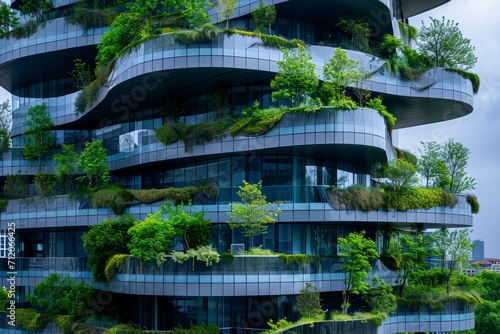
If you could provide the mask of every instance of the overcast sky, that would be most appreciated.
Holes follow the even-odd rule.
[[[471,152],[468,170],[468,174],[476,179],[477,184],[476,189],[472,192],[476,194],[481,207],[479,214],[474,215],[473,239],[481,239],[485,241],[485,257],[500,257],[500,198],[499,194],[500,186],[500,116],[499,112],[500,74],[500,21],[498,17],[500,10],[500,0],[453,0],[448,3],[418,17],[410,18],[410,24],[418,28],[422,26],[421,20],[428,20],[429,16],[439,19],[443,16],[458,23],[464,37],[471,39],[471,44],[475,46],[475,53],[478,58],[477,65],[470,71],[479,75],[481,82],[479,91],[474,100],[474,111],[469,115],[456,120],[417,127],[399,131],[399,147],[404,148],[416,153],[421,146],[419,142],[435,141],[442,144],[450,138],[463,143]]]
[[[475,68],[471,70],[479,75],[481,80],[481,86],[479,92],[475,97],[474,110],[470,115],[456,120],[418,127],[399,131],[399,141],[398,146],[416,153],[420,146],[419,142],[435,141],[443,144],[449,137],[461,142],[470,149],[471,155],[468,171],[470,176],[475,177],[477,184],[476,188],[473,192],[477,195],[481,208],[480,213],[474,216],[473,239],[481,239],[485,241],[485,257],[500,257],[500,194],[500,112],[498,107],[500,88],[500,21],[497,17],[500,13],[500,0],[454,0],[449,3],[439,7],[418,17],[411,18],[409,23],[420,29],[422,20],[428,21],[429,16],[439,19],[443,16],[458,23],[464,37],[471,39],[471,43],[476,47],[476,53],[478,60]],[[10,98],[6,92],[0,89],[0,102]]]

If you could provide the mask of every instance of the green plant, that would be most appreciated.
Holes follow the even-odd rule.
[[[220,259],[226,262],[233,262],[234,260],[234,254],[228,251],[221,254],[220,255]]]
[[[115,219],[108,218],[98,224],[89,227],[89,231],[84,233],[82,237],[84,250],[88,253],[88,261],[87,266],[92,272],[92,276],[96,282],[106,283],[107,279],[105,273],[105,269],[109,258],[116,254],[121,254],[128,253],[127,244],[131,241],[127,232],[133,225],[135,218],[131,215],[120,216]]]
[[[214,262],[217,263],[220,261],[220,256],[217,251],[213,250],[210,246],[200,246],[196,249],[190,248],[186,253],[178,252],[172,252],[174,262],[182,263],[189,259],[192,259],[192,271],[194,268],[195,260],[205,262],[205,266],[211,266]]]
[[[321,257],[320,255],[297,254],[279,254],[278,257],[283,260],[284,260],[287,265],[289,265],[293,263],[297,263],[306,266],[312,261],[319,261]]]
[[[54,175],[50,174],[41,173],[37,173],[34,177],[34,181],[37,192],[38,195],[42,197],[49,197],[52,193],[54,189],[56,181],[56,177]]]
[[[367,102],[366,105],[368,107],[376,110],[385,119],[388,131],[391,132],[395,125],[397,118],[387,110],[386,106],[383,105],[382,98],[380,97],[375,97]]]
[[[244,110],[244,114],[245,116],[236,121],[229,129],[229,131],[232,136],[245,135],[263,135],[275,126],[288,111],[282,109],[274,108],[263,110],[259,110],[258,107],[259,103],[256,102],[258,108],[251,107]]]
[[[340,189],[333,187],[327,188],[327,191],[330,205],[334,208],[337,209],[345,208],[345,210],[352,210],[375,211],[381,208],[384,203],[383,193],[378,188],[367,188],[361,185],[354,185],[344,189]]]
[[[108,160],[107,151],[103,146],[103,140],[96,140],[94,141],[85,143],[84,151],[80,154],[79,168],[84,174],[75,179],[81,184],[84,189],[92,191],[100,190],[108,184],[110,177],[110,168],[108,165]]]
[[[270,255],[277,255],[271,250],[262,248],[262,246],[258,246],[260,247],[252,247],[247,250],[248,251],[243,252],[244,255],[257,255],[261,256]]]
[[[127,262],[131,255],[127,254],[116,254],[109,258],[108,260],[105,267],[104,272],[107,282],[111,282],[120,268]]]
[[[207,23],[200,27],[193,30],[183,30],[175,31],[173,34],[175,41],[180,44],[190,45],[196,43],[206,41],[210,41],[216,37],[220,31],[213,24]]]
[[[268,27],[270,36],[272,35],[271,26],[275,21],[276,17],[276,9],[274,5],[265,6],[262,0],[259,1],[259,6],[254,8],[252,12],[252,17],[259,32],[264,32],[264,27]]]
[[[74,15],[65,17],[67,21],[72,24],[79,24],[83,30],[88,30],[92,28],[100,27],[108,25],[115,19],[118,14],[111,12],[105,11],[101,9],[88,8],[80,5],[75,7]]]
[[[239,228],[243,229],[245,236],[251,238],[251,247],[253,247],[253,236],[267,233],[267,226],[270,224],[274,224],[278,215],[282,211],[279,207],[275,209],[268,208],[271,203],[267,203],[266,196],[262,194],[262,181],[260,181],[256,184],[250,184],[244,180],[243,185],[239,187],[237,194],[241,199],[244,204],[235,203],[231,204],[231,211],[227,213],[231,220],[228,223],[231,229]]]
[[[283,49],[283,60],[278,61],[278,74],[271,81],[270,85],[272,90],[272,100],[275,101],[282,99],[289,100],[292,107],[296,107],[304,101],[310,99],[311,94],[316,91],[319,81],[318,77],[315,71],[315,65],[312,61],[312,56],[306,52],[303,47],[291,50]]]
[[[173,334],[219,334],[220,332],[219,328],[215,325],[213,324],[207,325],[202,322],[197,324],[190,323],[190,328],[188,329],[184,329],[179,326],[180,327],[174,327],[173,330]]]
[[[104,207],[110,207],[115,215],[120,215],[124,214],[126,207],[132,203],[135,198],[134,194],[130,190],[119,185],[111,185],[94,192],[91,196],[91,202],[93,207],[97,208]]]
[[[476,196],[472,194],[468,194],[466,195],[466,199],[467,203],[471,206],[471,211],[474,215],[475,214],[479,213],[480,207],[479,203]]]
[[[19,19],[16,15],[16,12],[11,9],[9,5],[6,4],[8,3],[3,2],[1,3],[0,4],[0,38],[4,38],[7,34],[8,33],[10,28],[13,27],[17,26],[19,23]]]
[[[53,320],[54,325],[58,327],[63,333],[67,333],[71,331],[71,328],[72,320],[70,315],[58,315],[54,317]]]
[[[4,212],[8,205],[9,201],[4,199],[0,199],[0,213],[3,212]]]
[[[415,155],[407,150],[398,148],[399,147],[394,147],[394,152],[396,156],[397,159],[401,159],[414,165],[417,166],[418,163],[417,158]]]
[[[347,34],[351,35],[350,46],[352,49],[356,49],[365,52],[369,52],[369,38],[372,33],[368,22],[364,19],[360,17],[355,18],[345,17],[346,18],[341,18],[337,24],[337,26],[341,27],[342,31],[347,33]]]
[[[275,333],[279,331],[288,327],[291,327],[294,323],[286,320],[286,317],[283,317],[285,318],[279,319],[275,324],[271,318],[267,323],[270,328],[271,329],[267,332],[270,333]]]
[[[457,73],[458,74],[464,78],[470,80],[472,85],[473,91],[476,95],[477,94],[480,86],[480,79],[478,75],[474,73],[468,72],[460,69],[452,68],[446,68],[445,70],[449,72]]]
[[[101,333],[104,334],[140,334],[144,333],[137,325],[129,324],[119,324]]]
[[[50,314],[41,313],[33,309],[18,308],[16,311],[16,325],[28,331],[35,332],[42,331],[47,325],[51,321],[52,317]]]
[[[39,23],[32,19],[27,20],[24,24],[19,24],[9,33],[17,39],[27,38],[31,36],[37,32],[38,27]]]
[[[11,199],[25,198],[28,197],[28,184],[29,182],[27,174],[23,175],[18,170],[17,174],[7,174],[3,190],[3,193],[6,198]]]

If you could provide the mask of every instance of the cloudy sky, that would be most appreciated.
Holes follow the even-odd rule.
[[[475,53],[478,58],[477,64],[471,71],[479,75],[481,82],[479,93],[475,96],[474,105],[474,110],[470,115],[456,120],[433,124],[399,131],[399,147],[404,148],[416,153],[421,146],[419,142],[435,141],[442,144],[450,138],[463,143],[471,152],[468,169],[468,174],[476,179],[477,185],[473,192],[477,195],[481,208],[479,214],[474,215],[474,226],[472,234],[472,239],[481,239],[485,241],[485,257],[500,257],[500,209],[500,195],[497,191],[500,187],[500,112],[498,104],[500,100],[497,94],[500,94],[500,21],[498,17],[500,10],[500,0],[453,0],[448,3],[418,17],[410,18],[410,24],[418,28],[422,26],[421,20],[428,20],[429,16],[439,19],[443,16],[458,23],[464,37],[471,39],[471,44],[475,46]]]
[[[435,141],[443,144],[449,137],[461,142],[470,149],[471,153],[468,171],[470,176],[475,177],[477,186],[474,192],[478,197],[481,207],[480,213],[474,216],[474,226],[472,235],[473,239],[481,239],[485,241],[485,257],[500,257],[500,212],[495,209],[500,207],[500,196],[496,189],[500,189],[500,111],[498,106],[500,89],[500,22],[498,18],[500,11],[500,0],[452,0],[451,2],[421,16],[410,19],[410,24],[420,29],[422,20],[428,21],[429,16],[439,19],[444,16],[457,22],[464,36],[471,39],[471,43],[475,46],[478,59],[476,66],[472,71],[478,74],[481,80],[480,92],[476,95],[472,114],[457,120],[428,125],[400,131],[398,146],[416,153],[420,146],[419,141]],[[0,89],[0,102],[10,98],[6,92]]]

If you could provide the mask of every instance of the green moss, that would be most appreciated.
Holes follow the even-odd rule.
[[[474,73],[469,72],[459,69],[449,68],[444,69],[449,72],[457,73],[465,79],[471,80],[473,91],[475,94],[479,92],[478,91],[480,86],[480,79],[478,75]]]
[[[480,209],[480,206],[476,196],[472,194],[468,194],[466,195],[466,199],[467,203],[471,206],[471,211],[474,215],[475,214],[479,213]]]
[[[35,332],[42,331],[52,319],[53,317],[51,314],[41,313],[33,309],[20,309],[16,309],[16,325],[28,331]]]
[[[127,262],[131,255],[127,254],[115,254],[107,261],[105,269],[105,276],[108,283],[112,281],[119,269]]]

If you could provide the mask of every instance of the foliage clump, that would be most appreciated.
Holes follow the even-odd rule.
[[[303,318],[314,318],[320,316],[324,316],[321,303],[320,294],[320,290],[315,286],[310,283],[306,283],[303,289],[301,289],[296,302],[295,310],[298,311]]]

